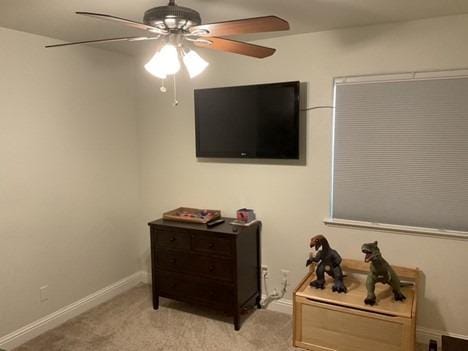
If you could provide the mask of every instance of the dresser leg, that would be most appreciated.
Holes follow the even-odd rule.
[[[237,331],[241,330],[240,329],[240,315],[239,311],[236,311],[236,312],[234,316],[234,329]]]
[[[153,308],[154,310],[158,310],[159,308],[159,295],[153,293]]]

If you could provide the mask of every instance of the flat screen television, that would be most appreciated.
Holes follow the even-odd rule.
[[[194,90],[196,139],[196,156],[200,158],[257,158],[280,159],[299,159],[299,81],[204,89]]]

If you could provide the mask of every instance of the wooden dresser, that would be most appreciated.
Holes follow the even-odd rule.
[[[151,238],[153,308],[159,309],[159,296],[206,306],[232,314],[235,330],[240,330],[240,315],[242,310],[255,305],[260,308],[261,291],[260,258],[260,239],[261,223],[257,222],[247,227],[231,226],[232,218],[225,218],[225,223],[209,228],[203,224],[197,224],[169,221],[160,219],[149,223]]]

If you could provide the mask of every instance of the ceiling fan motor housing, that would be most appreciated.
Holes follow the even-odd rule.
[[[172,1],[169,5],[152,8],[146,11],[144,15],[143,22],[147,25],[171,31],[187,30],[189,28],[201,24],[201,17],[199,13],[192,9],[175,5]]]

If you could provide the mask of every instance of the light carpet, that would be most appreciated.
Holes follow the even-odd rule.
[[[106,351],[110,350],[133,351],[196,351],[251,351],[255,350],[282,351],[293,350],[291,338],[292,328],[290,315],[265,310],[258,310],[247,316],[239,331],[235,331],[231,317],[220,313],[171,300],[161,299],[160,308],[156,311],[152,309],[150,285],[141,285],[113,299],[18,347],[14,351]]]
[[[292,321],[290,315],[266,310],[258,310],[244,317],[240,331],[235,331],[232,322],[232,317],[172,300],[162,299],[158,311],[152,310],[151,289],[149,285],[141,285],[81,315],[15,349],[14,351],[170,351],[283,351],[301,350],[292,347]],[[418,351],[423,350],[422,345],[418,345]]]

